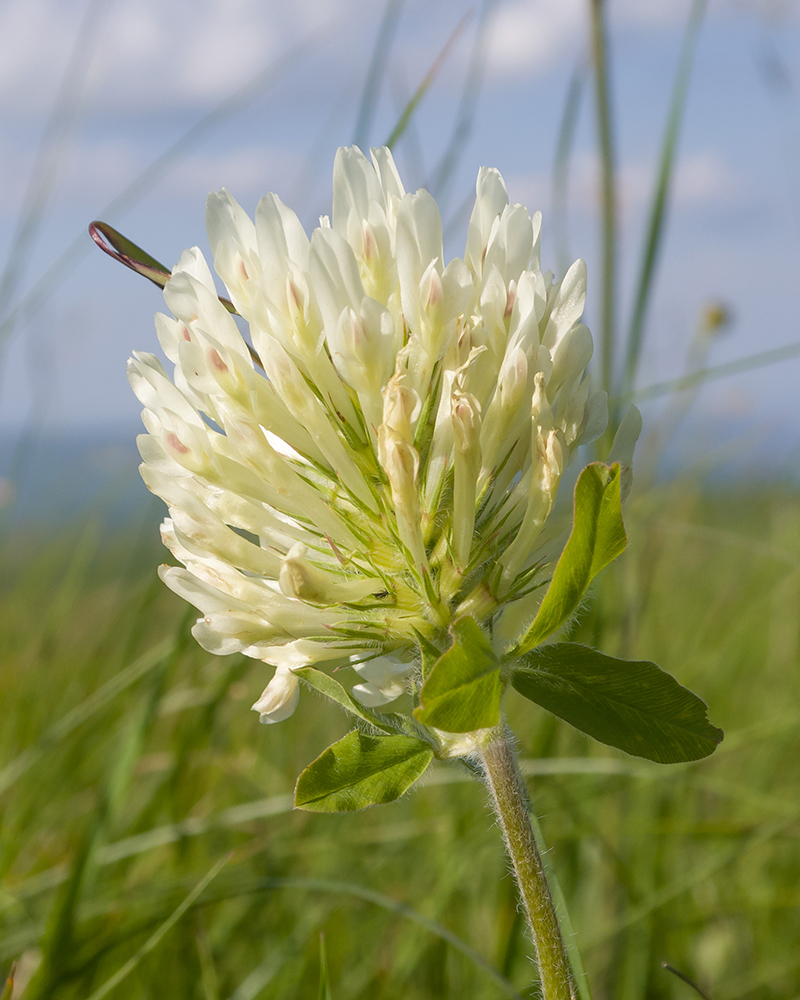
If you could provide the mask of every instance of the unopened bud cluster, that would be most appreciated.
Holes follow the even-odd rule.
[[[158,339],[175,368],[172,380],[154,355],[137,353],[128,368],[148,433],[139,439],[144,482],[170,506],[161,535],[182,567],[163,567],[163,580],[202,612],[193,633],[203,648],[220,655],[238,651],[276,666],[275,676],[255,707],[265,722],[286,717],[297,702],[296,668],[322,661],[349,663],[360,676],[353,695],[373,707],[402,694],[419,635],[436,641],[460,614],[491,621],[496,643],[511,645],[514,625],[534,613],[543,554],[541,534],[574,449],[602,434],[607,421],[605,393],[593,391],[586,367],[592,355],[592,336],[581,322],[586,286],[585,266],[578,260],[559,283],[539,269],[540,216],[510,202],[499,172],[481,169],[464,258],[444,264],[440,213],[429,192],[405,193],[389,150],[377,148],[369,161],[357,148],[341,148],[334,165],[332,218],[323,218],[309,239],[295,214],[272,193],[259,201],[254,222],[225,191],[209,197],[206,222],[215,266],[237,311],[249,326],[249,342],[220,301],[207,263],[198,249],[185,251],[163,293],[173,316],[157,316]]]

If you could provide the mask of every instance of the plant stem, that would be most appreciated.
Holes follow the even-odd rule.
[[[604,15],[605,0],[590,0],[592,47],[595,78],[596,106],[601,165],[602,239],[602,297],[600,323],[601,357],[601,387],[611,395],[613,390],[616,281],[616,257],[617,229],[614,146],[607,65],[607,42]],[[616,416],[612,413],[609,433],[614,436]]]
[[[533,938],[541,981],[543,1000],[574,1000],[575,995],[571,983],[568,963],[555,909],[541,858],[535,840],[528,813],[527,797],[518,773],[513,753],[501,726],[481,750],[484,772],[504,838]]]

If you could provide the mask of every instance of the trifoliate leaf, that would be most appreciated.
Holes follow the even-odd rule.
[[[662,763],[674,763],[696,760],[712,754],[723,737],[723,732],[709,723],[705,703],[652,662],[617,659],[582,645],[571,643],[557,643],[540,647],[527,654],[512,674],[512,684],[518,692],[597,740],[634,755]]]
[[[592,463],[581,472],[575,488],[573,529],[554,572],[552,580],[534,621],[509,655],[519,657],[538,645],[565,623],[577,608],[592,579],[607,565],[624,551],[627,543],[621,512],[619,463],[609,467],[600,463]]]
[[[450,733],[462,733],[495,726],[499,723],[500,701],[503,689],[500,662],[495,655],[481,629],[471,617],[464,617],[451,625],[452,645],[435,663],[420,692],[421,704],[414,712],[415,717],[424,724]]]
[[[433,756],[430,746],[423,741],[399,735],[383,736],[370,736],[358,731],[353,731],[329,747],[299,775],[295,792],[295,806],[304,810],[319,812],[342,812],[355,811],[397,799],[421,776],[428,766]]]

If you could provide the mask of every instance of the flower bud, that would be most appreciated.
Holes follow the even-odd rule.
[[[400,537],[412,557],[414,568],[419,573],[428,566],[422,534],[418,490],[419,453],[411,444],[386,424],[381,424],[378,435],[378,459],[388,479]]]
[[[505,457],[516,442],[522,409],[528,384],[528,358],[521,348],[513,348],[505,358],[498,377],[497,386],[481,428],[481,453],[482,457],[481,486],[489,479],[497,466]]]
[[[371,580],[339,581],[311,563],[307,556],[307,547],[299,542],[291,547],[282,560],[278,578],[280,588],[283,594],[294,599],[324,606],[357,601],[380,591],[382,586],[379,580]]]
[[[414,429],[421,410],[421,403],[418,393],[412,388],[405,384],[407,377],[403,374],[396,374],[389,381],[383,391],[383,423],[390,428],[406,441],[413,441]]]
[[[252,709],[259,713],[259,721],[263,724],[273,724],[284,720],[294,713],[299,699],[299,681],[288,667],[278,666],[273,677],[257,701],[253,704]]]
[[[454,479],[452,544],[456,565],[463,572],[469,563],[474,530],[478,477],[481,465],[480,431],[481,411],[479,402],[472,394],[455,391],[452,398],[452,417],[454,436]]]
[[[509,586],[528,561],[544,524],[552,509],[565,463],[565,451],[562,431],[552,427],[552,416],[545,398],[538,401],[535,393],[532,419],[533,437],[531,467],[527,483],[527,503],[522,522],[514,539],[505,551],[500,561],[503,566],[502,582],[505,586]]]

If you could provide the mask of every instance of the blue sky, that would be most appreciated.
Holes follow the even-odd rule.
[[[95,216],[197,121],[310,35],[278,77],[207,131],[122,213],[103,216],[169,265],[192,243],[204,247],[204,200],[208,191],[225,185],[250,212],[261,194],[275,189],[310,225],[329,208],[331,169],[336,146],[352,142],[366,75],[384,5],[348,0],[297,0],[287,12],[282,3],[244,0],[7,0],[0,10],[0,267],[6,266],[42,138],[72,58],[74,100],[55,128],[58,153],[52,157],[52,189],[29,252],[19,258],[20,274],[11,301],[18,302]],[[702,31],[681,142],[673,208],[648,327],[640,385],[682,374],[689,340],[704,302],[720,299],[731,308],[735,322],[713,346],[709,360],[717,363],[800,340],[796,304],[800,280],[800,2],[712,0]],[[480,63],[484,76],[470,130],[445,200],[451,220],[450,253],[461,253],[464,226],[456,211],[469,195],[481,164],[500,167],[513,198],[545,212],[544,262],[557,270],[552,235],[552,163],[569,78],[587,49],[587,0],[496,0],[489,12],[481,57],[473,55],[482,9],[462,0],[408,0],[400,8],[397,32],[377,98],[368,142],[379,145],[457,24],[474,10],[396,153],[407,190],[429,182],[451,137],[465,83]],[[124,361],[132,349],[156,350],[152,316],[161,306],[159,291],[90,247],[86,236],[83,253],[65,278],[50,281],[20,317],[2,347],[0,426],[11,432],[33,419],[47,430],[85,431],[137,425],[139,408],[125,381]],[[681,0],[608,0],[621,205],[621,309],[625,320],[688,3]],[[712,428],[754,428],[761,442],[780,439],[784,452],[800,439],[799,360],[708,385],[699,398],[693,426]],[[598,305],[597,157],[591,91],[583,99],[570,174],[569,243],[572,255],[586,258],[590,277],[588,320],[592,325]]]

